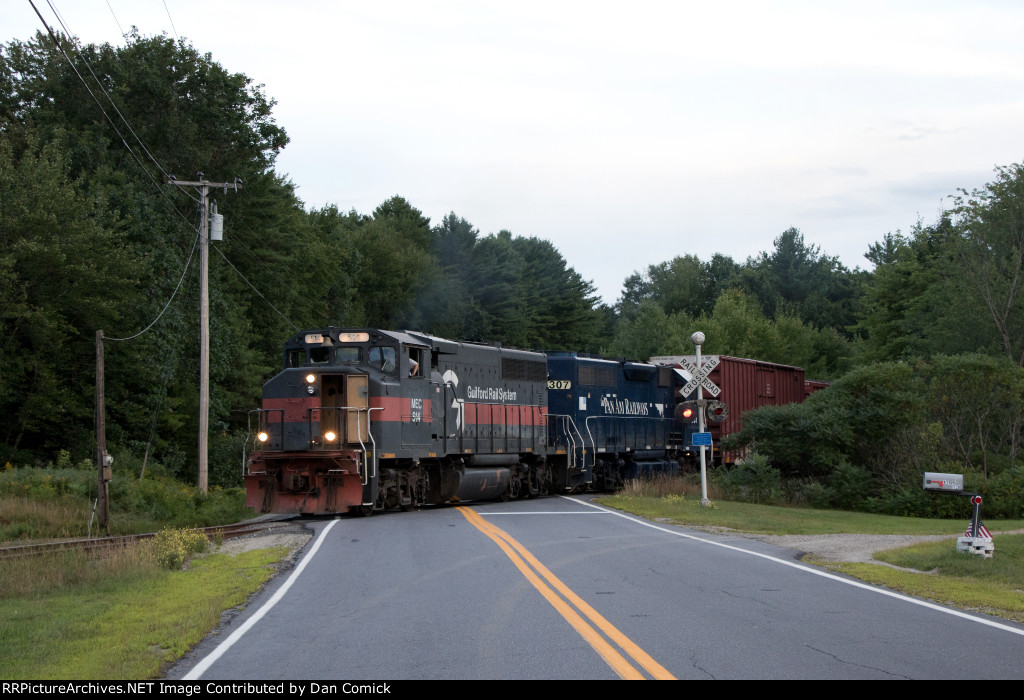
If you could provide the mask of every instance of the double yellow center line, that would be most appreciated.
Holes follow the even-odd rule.
[[[461,506],[457,509],[465,516],[467,520],[496,543],[526,578],[622,679],[645,680],[646,676],[637,669],[634,663],[657,680],[675,680],[674,676],[641,649],[563,583],[525,548],[507,533],[488,522],[475,511],[468,507]],[[611,644],[613,643],[633,660],[633,664]]]

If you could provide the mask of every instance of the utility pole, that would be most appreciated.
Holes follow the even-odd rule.
[[[198,172],[198,181],[180,181],[170,175],[169,183],[180,187],[191,186],[199,188],[201,216],[200,239],[200,297],[200,376],[198,458],[198,486],[201,493],[206,494],[208,490],[208,441],[209,419],[209,295],[208,272],[209,248],[209,193],[211,188],[223,188],[226,195],[229,186],[236,192],[242,184],[238,177],[232,183],[224,182],[216,183],[205,180],[203,173]]]
[[[112,461],[106,451],[105,430],[105,397],[104,376],[103,331],[99,329],[96,333],[96,377],[95,400],[95,421],[97,448],[96,453],[96,462],[98,470],[98,484],[97,503],[99,514],[99,527],[109,536],[109,495],[108,484],[112,477],[111,465]]]

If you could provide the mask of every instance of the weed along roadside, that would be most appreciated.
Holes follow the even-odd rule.
[[[261,539],[263,548],[251,548],[252,542],[233,540],[217,547],[192,528],[234,523],[251,517],[241,489],[212,488],[204,495],[150,465],[142,479],[125,468],[111,484],[111,534],[157,533],[155,537],[93,555],[70,550],[4,561],[0,585],[0,654],[3,679],[152,679],[220,624],[222,613],[244,604],[281,566],[287,566],[291,552],[309,537],[302,528]],[[45,468],[5,468],[0,475],[0,541],[11,545],[88,536],[96,473],[86,464],[76,466],[66,460]]]

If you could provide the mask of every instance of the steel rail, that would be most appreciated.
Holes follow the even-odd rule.
[[[158,533],[143,533],[145,534],[128,535],[98,538],[77,538],[45,543],[5,546],[0,547],[0,559],[34,556],[57,552],[74,550],[83,551],[88,554],[97,553],[123,547],[154,537]],[[268,521],[270,522],[241,523],[203,528],[188,528],[200,531],[212,540],[217,538],[226,539],[236,538],[289,524],[291,521]]]

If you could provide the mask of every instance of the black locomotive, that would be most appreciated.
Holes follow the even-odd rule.
[[[259,512],[316,514],[353,511],[367,516],[375,510],[471,500],[516,498],[594,489],[614,489],[626,479],[660,472],[675,473],[684,447],[684,426],[672,418],[680,387],[689,380],[678,369],[589,357],[573,353],[538,353],[468,342],[453,342],[417,332],[329,328],[299,332],[284,345],[284,370],[265,384],[256,448],[250,455],[246,480],[247,504]]]

